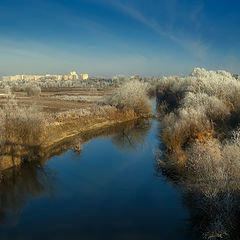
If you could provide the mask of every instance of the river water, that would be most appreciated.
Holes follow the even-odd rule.
[[[25,166],[19,171],[12,173],[12,177],[4,181],[0,186],[0,239],[112,239],[144,239],[148,240],[155,239],[171,240],[180,239],[195,239],[191,234],[188,209],[182,203],[181,191],[173,185],[165,181],[165,177],[156,172],[155,152],[160,144],[158,125],[158,121],[152,120],[134,128],[106,137],[98,137],[84,144],[81,153],[69,150],[58,156],[54,156],[44,164],[32,163]]]

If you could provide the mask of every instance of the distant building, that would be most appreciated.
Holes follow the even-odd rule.
[[[32,80],[38,80],[44,77],[45,76],[39,75],[16,75],[12,76],[2,76],[2,80],[5,81],[16,81],[23,80],[27,81]]]
[[[13,76],[2,76],[2,80],[5,81],[12,81],[23,80],[23,75],[15,75]]]
[[[70,80],[78,80],[79,78],[78,74],[74,71],[69,73],[71,74],[69,75],[73,78]]]
[[[10,81],[10,76],[2,76],[2,81]]]
[[[42,78],[44,76],[38,75],[21,75],[21,79],[19,80],[24,80],[28,81],[33,80],[38,80]],[[20,79],[16,79],[14,80],[18,80]]]
[[[20,81],[18,80],[28,81],[37,80],[35,81],[42,80],[77,80],[79,79],[79,75],[74,71],[73,72],[69,72],[71,73],[67,75],[54,75],[50,74],[40,75],[22,75],[6,76],[2,76],[2,80],[5,81]],[[81,79],[84,80],[88,79],[88,74],[81,74]]]
[[[81,78],[81,80],[88,80],[89,77],[88,74],[80,74]]]

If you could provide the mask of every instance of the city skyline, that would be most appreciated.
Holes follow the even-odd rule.
[[[15,0],[2,0],[0,4],[1,13],[0,18],[0,75],[12,75],[20,73],[33,74],[40,74],[44,72],[63,74],[73,69],[81,69],[93,76],[99,75],[104,76],[113,76],[117,74],[151,76],[158,76],[176,74],[188,74],[195,67],[202,67],[215,70],[222,69],[234,73],[239,73],[240,61],[239,47],[240,43],[240,32],[238,28],[239,16],[238,11],[240,4],[236,1],[222,1],[217,3],[212,1],[185,1],[173,0],[153,1],[133,0],[129,1],[121,0],[116,1],[110,0],[44,0],[40,1],[26,0],[19,1]]]
[[[87,80],[89,76],[85,73],[79,73],[79,74],[75,71],[73,71],[68,74],[49,74],[49,73],[37,75],[35,74],[28,75],[30,74],[25,74],[7,75],[3,75],[1,80],[4,81],[14,81],[23,80],[27,81],[32,80],[51,79],[60,80]]]

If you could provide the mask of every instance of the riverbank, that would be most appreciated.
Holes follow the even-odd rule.
[[[0,164],[1,170],[5,170],[9,168],[18,166],[22,164],[25,160],[29,161],[37,159],[45,159],[54,154],[56,148],[67,142],[73,142],[73,138],[77,136],[79,140],[75,144],[80,150],[82,145],[84,142],[83,138],[88,139],[85,135],[94,135],[93,132],[101,132],[101,129],[105,129],[111,127],[120,126],[125,123],[137,120],[142,117],[131,111],[127,111],[119,110],[113,107],[99,107],[98,112],[94,111],[88,115],[82,116],[76,113],[69,112],[53,117],[53,115],[51,121],[46,121],[41,134],[41,143],[34,145],[24,146],[20,144],[13,144],[15,145],[7,144],[1,156]]]
[[[2,134],[1,139],[1,144],[0,169],[5,170],[9,168],[19,166],[28,161],[38,160],[47,156],[52,156],[52,152],[55,152],[54,147],[60,145],[68,139],[70,139],[77,135],[81,139],[81,135],[126,122],[133,121],[142,118],[151,117],[151,107],[146,96],[143,99],[144,90],[139,91],[141,93],[137,99],[141,97],[141,100],[135,101],[131,104],[132,99],[127,95],[132,96],[136,89],[126,87],[111,93],[109,91],[93,94],[90,91],[88,97],[86,91],[84,95],[79,95],[75,92],[69,92],[68,95],[64,91],[64,96],[58,92],[58,96],[50,94],[44,94],[37,97],[28,97],[20,93],[8,93],[2,96],[0,100],[2,120],[0,125]],[[81,150],[82,140],[75,144],[77,149]],[[139,88],[142,88],[142,84],[137,83]]]

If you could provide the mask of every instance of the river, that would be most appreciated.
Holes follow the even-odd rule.
[[[194,239],[190,230],[189,215],[188,209],[182,203],[182,197],[179,189],[166,181],[164,176],[156,172],[155,152],[161,143],[160,142],[158,127],[159,123],[155,120],[150,120],[131,129],[105,137],[97,137],[84,144],[81,152],[75,152],[70,149],[61,155],[52,157],[45,164],[31,163],[26,165],[19,171],[12,170],[12,177],[3,181],[0,186],[0,239],[118,239],[144,239],[148,240],[155,239],[171,240],[180,239]]]

